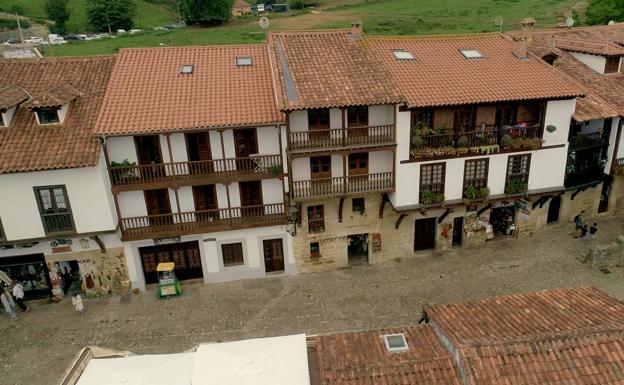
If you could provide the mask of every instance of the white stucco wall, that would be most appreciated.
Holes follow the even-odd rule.
[[[299,111],[294,111],[289,114],[290,124],[290,132],[304,131],[308,131],[308,125],[307,110],[297,110]]]
[[[117,137],[107,137],[106,140],[107,149],[109,156],[110,161],[120,162],[128,158],[128,161],[138,163],[136,150],[133,136],[119,136]]]
[[[191,186],[184,186],[178,189],[178,194],[180,206],[180,211],[185,212],[196,211],[193,195],[192,188]],[[175,206],[173,206],[171,211],[175,212],[176,210]]]
[[[2,122],[0,122],[0,124],[3,123],[4,123],[3,127],[8,127],[15,112],[17,107],[13,107],[9,109],[8,109],[4,112],[1,113],[2,117]]]
[[[283,203],[284,198],[281,180],[276,178],[274,179],[266,179],[261,181],[262,185],[262,189],[263,201],[264,204]]]
[[[69,104],[65,104],[58,110],[58,114],[60,123],[63,123],[67,115],[69,108]]]
[[[343,162],[343,157],[340,155],[331,155],[331,176],[332,178],[341,177],[344,175]]]
[[[296,158],[292,160],[292,171],[291,175],[294,181],[310,180],[311,178],[310,161],[308,157],[304,157],[300,158]]]
[[[106,175],[103,171],[104,162],[100,161],[97,166],[71,169],[5,174],[0,175],[0,216],[8,240],[17,240],[46,237],[38,208],[34,187],[40,186],[65,185],[77,233],[88,233],[114,230],[116,226],[115,214],[111,210],[108,183]]]
[[[121,217],[125,218],[141,216],[147,216],[147,209],[143,191],[128,191],[126,192],[122,192],[118,194],[118,201]]]
[[[390,151],[373,151],[369,153],[369,173],[372,174],[377,173],[388,172],[392,171],[393,167],[392,163],[393,159],[392,152]]]
[[[567,158],[567,147],[562,147],[530,152],[532,153],[531,160],[528,189],[530,190],[549,189],[557,187],[561,187],[564,185],[565,169]]]
[[[603,74],[604,72],[606,61],[605,57],[596,55],[586,54],[582,53],[570,52],[571,55],[595,71],[599,73]]]
[[[568,141],[569,128],[576,104],[576,99],[570,99],[566,100],[548,101],[544,123],[543,138],[544,142],[543,145],[548,146],[564,144]],[[552,125],[556,127],[556,131],[551,133],[546,130],[547,125]]]
[[[369,114],[368,118],[370,126],[387,125],[392,124],[394,119],[394,105],[376,105],[374,106],[369,106]]]
[[[280,153],[279,134],[277,126],[271,126],[269,127],[257,127],[258,147],[258,153],[261,154],[272,155]]]

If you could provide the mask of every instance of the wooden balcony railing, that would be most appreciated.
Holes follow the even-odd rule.
[[[580,134],[576,136],[570,138],[569,143],[569,150],[575,150],[608,144],[608,138],[600,132],[596,132],[594,133],[584,134]]]
[[[222,177],[255,174],[272,174],[277,177],[282,173],[281,155],[258,155],[249,157],[220,159],[200,161],[177,162],[148,165],[138,165],[115,167],[108,167],[113,184],[117,186],[177,180],[184,180],[204,178],[211,176]]]
[[[597,165],[589,168],[568,173],[566,173],[564,182],[564,186],[567,188],[578,186],[601,181],[604,177],[604,169]]]
[[[624,158],[620,158],[616,159],[616,165],[619,166],[624,166]]]
[[[43,214],[42,218],[46,234],[57,233],[68,233],[75,232],[71,217],[71,214],[68,212],[66,213]]]
[[[394,142],[394,125],[381,125],[379,126],[355,127],[346,128],[300,131],[290,132],[289,145],[291,150],[322,148],[329,148],[376,144]]]
[[[121,233],[124,240],[177,236],[181,234],[187,234],[243,228],[274,225],[284,223],[287,219],[283,203],[233,208],[206,210],[143,216],[138,217],[122,218],[120,222]]]
[[[394,189],[393,172],[380,173],[341,177],[313,179],[314,180],[293,181],[293,199],[299,199],[339,195],[347,193],[383,191],[388,191]]]
[[[453,132],[441,134],[425,135],[419,136],[422,140],[421,148],[426,149],[449,147],[457,148],[462,147],[468,147],[466,148],[496,145],[502,145],[502,136],[509,135],[512,139],[521,138],[537,138],[541,137],[541,124],[535,124],[537,125],[505,127],[501,130],[494,126],[490,125],[481,128],[477,128],[473,131]]]

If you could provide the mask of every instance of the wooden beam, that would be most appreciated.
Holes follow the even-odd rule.
[[[493,205],[489,204],[487,205],[481,209],[477,211],[477,216],[481,215],[484,212],[492,207],[492,206]]]
[[[553,196],[551,195],[547,195],[542,197],[542,202],[540,202],[539,207],[539,208],[543,208],[543,207],[549,200],[553,198]]]
[[[101,253],[106,253],[106,248],[104,244],[97,234],[90,237],[90,238],[94,240],[99,247]]]
[[[441,224],[446,217],[453,211],[451,208],[447,208],[443,214],[438,218],[437,223],[440,224]]]
[[[537,199],[537,200],[532,203],[532,209],[535,209],[539,204],[541,209],[542,205],[540,205],[544,199],[545,197],[546,196],[542,196]]]
[[[343,208],[345,198],[343,197],[341,197],[339,202],[339,206],[338,221],[340,223],[342,222],[342,218]]]
[[[593,188],[597,186],[598,184],[602,183],[602,181],[598,181],[581,187],[576,190],[571,196],[571,200],[574,200],[576,196],[577,195],[581,192],[582,192],[588,189],[589,188]]]
[[[407,215],[408,214],[400,214],[400,215],[396,222],[395,223],[395,229],[398,229],[400,225],[403,220]]]
[[[386,193],[383,193],[381,194],[382,198],[379,210],[379,218],[382,219],[383,217],[383,213],[386,203],[389,201]]]

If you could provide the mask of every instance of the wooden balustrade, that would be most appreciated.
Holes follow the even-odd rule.
[[[290,138],[289,145],[291,150],[318,148],[329,148],[359,145],[365,145],[385,143],[394,141],[394,125],[380,125],[378,126],[350,127],[346,128],[298,131],[290,132]]]
[[[616,159],[616,165],[619,166],[624,166],[624,158],[620,158]]]
[[[121,219],[120,224],[123,240],[174,236],[182,234],[227,230],[241,228],[273,225],[286,222],[286,215],[283,202],[278,204],[271,204],[233,208],[206,210],[133,217]]]
[[[71,214],[69,212],[65,213],[61,213],[47,214],[42,215],[43,222],[45,230],[47,234],[52,233],[69,233],[75,231],[71,218]]]
[[[108,167],[114,186],[148,183],[175,180],[186,180],[214,176],[223,177],[262,173],[275,175],[277,178],[282,172],[281,155],[256,155],[248,157],[219,159],[199,161],[176,162],[150,165],[138,165],[114,167]]]
[[[440,134],[426,135],[421,135],[422,143],[418,148],[427,149],[450,147],[476,147],[496,145],[501,145],[501,139],[504,135],[508,135],[514,138],[541,138],[541,124],[524,126],[507,126],[500,130],[494,126],[490,125],[483,127],[477,127],[474,131],[452,132]],[[463,137],[468,141],[463,143]]]
[[[466,137],[468,141],[467,143],[467,147],[476,147],[483,146],[494,145],[498,144],[498,140],[499,130],[495,129],[488,129],[484,130],[480,130],[467,132],[462,133],[461,135]]]
[[[393,172],[384,172],[381,173],[358,175],[344,177],[324,178],[300,181],[294,181],[292,195],[294,199],[299,199],[328,196],[340,195],[346,193],[381,191],[388,191],[394,189]]]
[[[570,150],[577,150],[581,148],[604,145],[608,143],[607,138],[599,132],[593,132],[595,133],[581,134],[570,138],[569,143]]]

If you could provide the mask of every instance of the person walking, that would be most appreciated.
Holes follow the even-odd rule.
[[[581,229],[581,235],[579,239],[582,241],[588,240],[587,239],[588,228],[587,225],[584,225]]]
[[[586,227],[585,223],[584,222],[583,215],[585,212],[584,210],[575,216],[573,220],[575,225],[575,229],[577,232],[580,231],[582,233],[584,227]]]
[[[22,312],[26,312],[30,311],[30,310],[29,306],[25,305],[24,300],[24,290],[22,284],[14,281],[12,291],[13,296],[17,305],[21,310]]]
[[[0,301],[2,304],[6,313],[10,315],[12,321],[14,321],[18,320],[18,318],[15,311],[15,304],[10,294],[6,290],[2,290],[4,291],[0,294]]]
[[[589,230],[590,238],[592,241],[595,240],[597,231],[598,231],[597,225],[598,224],[594,222],[592,226],[591,226]]]
[[[84,305],[81,297],[80,294],[76,293],[72,298],[72,303],[74,306],[76,311],[82,316],[84,315]]]

